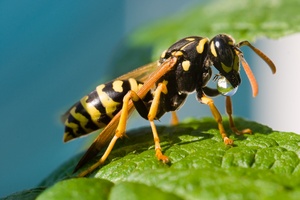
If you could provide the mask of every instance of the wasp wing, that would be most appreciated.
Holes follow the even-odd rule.
[[[119,111],[97,137],[81,159],[75,167],[74,172],[75,172],[99,153],[103,147],[107,146],[110,141],[114,135],[120,119],[121,111]],[[164,62],[158,67],[150,75],[146,73],[147,78],[145,79],[144,84],[141,88],[137,93],[140,98],[144,98],[147,93],[155,84],[159,79],[175,66],[177,59],[176,57],[171,57]],[[154,64],[152,63],[142,67],[129,73],[119,77],[127,78],[132,72],[134,76],[137,73],[146,72],[148,67],[152,69]],[[133,111],[134,111],[134,107],[132,101],[130,101],[128,107],[128,118]],[[140,78],[145,78],[144,76]]]
[[[127,73],[115,79],[122,80],[126,80],[130,78],[133,78],[139,81],[144,82],[148,79],[149,75],[153,73],[158,68],[158,64],[157,62],[153,62],[146,65],[142,66]]]

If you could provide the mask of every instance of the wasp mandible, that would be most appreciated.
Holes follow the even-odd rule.
[[[241,84],[240,69],[240,63],[241,63],[252,87],[252,93],[255,98],[258,92],[258,86],[255,78],[240,49],[241,46],[248,46],[260,57],[268,64],[273,73],[277,72],[273,62],[263,53],[258,49],[253,46],[247,41],[243,41],[236,44],[233,38],[226,34],[218,34],[210,40],[205,37],[194,36],[183,38],[172,45],[163,53],[158,61],[136,69],[107,83],[97,86],[95,90],[83,98],[68,110],[63,118],[65,123],[64,141],[66,142],[99,129],[104,128],[98,136],[76,166],[74,171],[76,171],[89,161],[91,158],[95,157],[104,146],[108,146],[104,153],[98,162],[82,172],[78,176],[84,176],[91,172],[104,163],[104,162],[112,150],[117,139],[121,138],[125,136],[126,124],[128,118],[135,108],[140,116],[149,121],[152,130],[155,146],[155,150],[157,159],[165,163],[169,162],[169,158],[162,153],[157,130],[154,121],[158,119],[167,112],[172,112],[172,121],[174,124],[178,123],[176,112],[184,103],[188,95],[193,92],[196,92],[196,98],[200,103],[208,105],[218,125],[219,130],[225,144],[229,145],[233,144],[233,140],[228,138],[222,123],[222,118],[211,97],[221,95],[225,96],[226,104],[226,111],[229,117],[230,128],[237,134],[251,134],[251,129],[238,130],[235,125],[232,116],[232,109],[231,96],[235,94],[239,85]],[[211,80],[217,83],[216,88],[207,87],[207,83]],[[214,67],[218,73],[212,76],[212,67]]]

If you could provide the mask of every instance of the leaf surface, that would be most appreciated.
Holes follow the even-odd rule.
[[[215,122],[212,118],[199,119],[188,119],[179,125],[174,127],[159,126],[158,130],[165,155],[169,156],[171,164],[167,165],[158,161],[155,156],[153,141],[150,127],[141,128],[128,132],[129,138],[120,140],[116,147],[108,158],[108,163],[89,176],[94,181],[109,182],[109,199],[140,199],[148,191],[151,197],[159,199],[169,198],[186,199],[217,199],[221,198],[234,199],[280,199],[284,198],[295,199],[300,195],[300,167],[299,163],[300,147],[300,136],[292,133],[274,131],[270,128],[259,124],[241,119],[236,120],[237,126],[242,128],[249,127],[254,131],[253,135],[237,136],[231,133],[230,137],[236,141],[232,147],[224,145]],[[98,191],[100,187],[80,183],[81,179],[69,179],[74,183],[63,187],[60,181],[40,195],[40,199],[49,199],[49,195],[44,197],[50,191],[55,194],[64,191],[64,196],[75,191],[81,194],[91,190]],[[62,167],[52,176],[61,179],[60,175],[68,173],[71,177],[71,172],[60,173],[66,168]],[[45,181],[44,185],[53,183]],[[229,122],[225,118],[224,125]],[[100,186],[105,191],[107,187]],[[230,128],[225,125],[226,130]]]

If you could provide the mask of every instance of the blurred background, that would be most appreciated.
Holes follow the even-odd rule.
[[[84,138],[64,144],[62,140],[64,128],[60,121],[60,117],[70,106],[92,90],[99,84],[130,70],[116,62],[127,35],[139,27],[180,12],[187,12],[194,6],[206,1],[189,0],[185,1],[177,0],[170,2],[155,0],[144,2],[136,0],[114,1],[59,1],[55,0],[33,1],[1,0],[0,5],[0,89],[1,93],[0,104],[1,135],[0,146],[0,197],[19,191],[35,187],[57,167],[82,150],[82,146],[88,139]],[[233,99],[235,115],[266,124],[277,130],[292,131],[300,133],[300,129],[297,125],[299,109],[297,103],[300,99],[299,93],[292,88],[299,88],[297,60],[297,50],[300,39],[299,34],[275,41],[263,39],[259,39],[255,45],[271,57],[277,65],[278,73],[274,77],[267,66],[246,49],[245,56],[250,65],[255,67],[254,72],[260,85],[260,93],[256,99],[251,99],[251,89],[246,78],[243,76],[243,84]],[[195,101],[195,96],[191,95],[184,107],[180,110],[179,115],[181,119],[192,116],[198,117],[211,116],[209,109]],[[134,123],[129,121],[129,129],[148,124],[146,120],[135,118]],[[216,104],[224,115],[224,98],[216,98]],[[159,124],[168,123],[169,116],[165,116]],[[146,63],[140,63],[130,68],[132,69]],[[152,54],[147,59],[152,62]],[[281,59],[284,55],[289,59]],[[250,59],[254,56],[255,62]]]

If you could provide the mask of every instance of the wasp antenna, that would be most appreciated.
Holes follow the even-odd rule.
[[[269,57],[264,54],[264,53],[257,48],[253,46],[250,42],[246,41],[242,41],[237,45],[238,47],[242,46],[246,46],[245,45],[249,47],[261,58],[268,64],[273,74],[275,74],[276,73],[276,69],[275,65]]]
[[[256,97],[258,93],[258,85],[255,77],[250,67],[244,58],[242,53],[238,54],[238,55],[241,62],[245,72],[248,78],[252,89],[252,93],[253,97]]]

